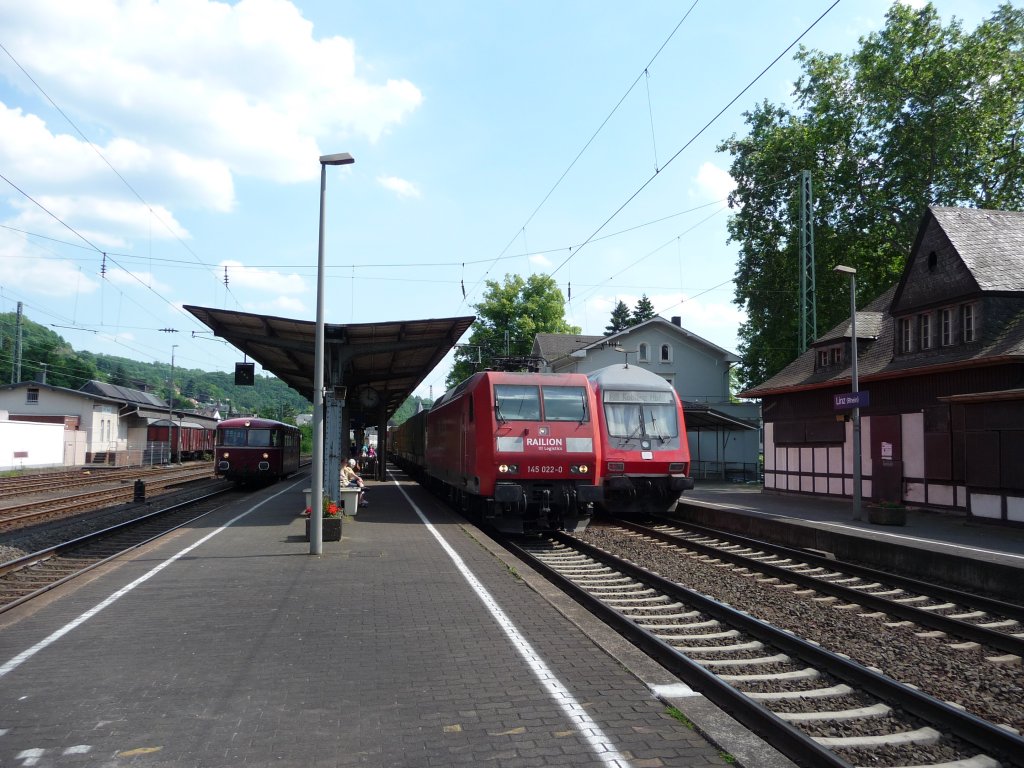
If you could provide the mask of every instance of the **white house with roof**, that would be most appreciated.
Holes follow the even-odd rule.
[[[120,401],[102,396],[33,381],[27,381],[0,387],[0,410],[7,411],[9,421],[61,426],[62,460],[55,463],[71,466],[82,465],[90,462],[94,456],[123,449],[127,442],[127,435],[120,419]],[[38,440],[38,434],[30,436],[33,431],[22,428],[18,434],[19,439],[33,441]],[[33,461],[31,452],[22,466],[41,466]],[[48,457],[53,455],[52,445],[45,449],[37,445],[36,451],[44,451]],[[31,449],[22,447],[12,449],[19,454]],[[54,463],[48,459],[46,465]]]
[[[532,355],[543,360],[542,371],[590,373],[608,365],[625,362],[643,367],[666,379],[675,389],[683,402],[694,476],[753,480],[759,477],[760,416],[757,404],[733,402],[730,396],[730,368],[739,361],[736,355],[681,327],[681,318],[656,317],[609,336],[590,336],[566,334],[539,334],[535,337]]]

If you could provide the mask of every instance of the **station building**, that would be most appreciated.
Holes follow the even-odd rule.
[[[1024,213],[931,206],[923,217],[900,282],[856,312],[859,391],[867,394],[867,405],[861,409],[862,498],[870,500],[947,509],[995,522],[1024,524]],[[760,399],[764,423],[765,489],[826,496],[853,496],[853,424],[835,396],[851,392],[851,324],[848,320],[819,337],[808,350],[776,375],[739,396]]]

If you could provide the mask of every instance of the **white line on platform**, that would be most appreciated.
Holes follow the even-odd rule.
[[[597,724],[548,667],[482,584],[459,556],[434,527],[401,485],[393,479],[395,485],[434,537],[481,600],[537,678],[591,747],[597,757],[606,765],[628,768],[629,764],[626,758],[619,752]]]

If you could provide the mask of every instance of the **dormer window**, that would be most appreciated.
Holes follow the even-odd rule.
[[[845,357],[843,344],[839,344],[824,348],[819,349],[817,355],[817,365],[818,369],[823,369],[840,366],[844,363]]]
[[[919,332],[919,347],[921,351],[931,349],[932,345],[932,336],[931,315],[926,313],[918,316]]]
[[[964,343],[973,342],[976,338],[976,329],[975,304],[964,304],[961,308],[961,338]]]
[[[898,325],[899,353],[910,353],[913,348],[913,326],[910,318],[899,318]]]
[[[955,343],[954,326],[954,312],[953,308],[943,308],[940,312],[940,330],[941,346],[945,347],[950,346]]]

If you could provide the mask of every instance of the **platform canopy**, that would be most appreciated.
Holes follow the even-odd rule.
[[[475,320],[475,316],[357,324],[324,324],[324,350],[325,388],[344,388],[345,406],[353,420],[367,425],[376,424],[381,407],[388,419],[452,348]],[[316,322],[186,305],[185,309],[210,328],[216,336],[223,338],[311,401],[314,396],[314,370]]]

